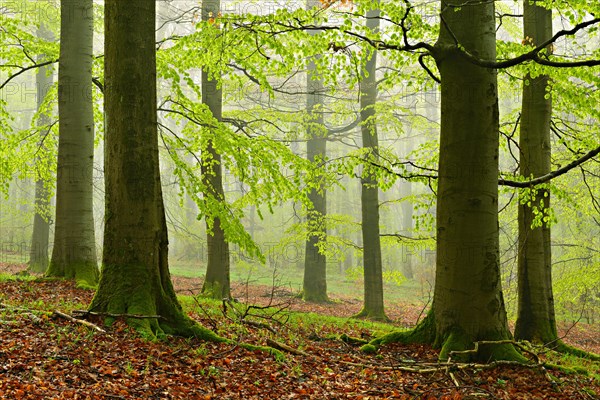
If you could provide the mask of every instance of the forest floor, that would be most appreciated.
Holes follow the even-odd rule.
[[[94,291],[76,288],[73,282],[40,280],[3,280],[0,284],[0,399],[364,399],[600,399],[600,363],[557,355],[547,350],[540,358],[566,366],[586,369],[587,373],[568,373],[563,369],[507,365],[485,366],[437,364],[437,351],[428,346],[395,344],[382,346],[376,354],[360,352],[360,345],[341,340],[340,335],[368,338],[376,332],[411,325],[418,317],[422,308],[409,304],[387,304],[387,313],[394,323],[385,325],[347,318],[360,310],[361,303],[350,297],[335,296],[330,304],[320,305],[304,303],[288,290],[261,285],[235,284],[234,293],[241,303],[230,303],[228,313],[223,312],[220,302],[182,298],[186,312],[203,325],[237,341],[262,346],[270,339],[298,350],[298,354],[285,352],[285,360],[278,360],[267,352],[246,350],[236,345],[212,343],[174,337],[164,341],[148,341],[133,332],[119,319],[103,334],[79,323],[54,316],[54,310],[70,313],[89,304]],[[600,326],[581,324],[560,327],[566,343],[600,354]],[[180,294],[198,293],[199,279],[173,277],[176,288]],[[242,319],[231,310],[245,313],[266,312],[251,325],[238,322]],[[0,272],[17,273],[23,266],[0,265]],[[259,308],[247,308],[244,304],[275,306],[270,313]],[[288,313],[295,310],[304,314]]]

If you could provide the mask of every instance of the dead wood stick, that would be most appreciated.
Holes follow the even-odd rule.
[[[377,365],[356,363],[347,361],[339,361],[340,363],[353,366],[359,367],[364,369],[367,368],[378,369],[376,370],[392,371],[396,370],[398,371],[420,373],[425,373],[438,372],[444,368],[419,368],[399,366],[383,366]]]
[[[259,322],[248,320],[242,320],[242,323],[258,328],[261,328],[266,329],[275,334],[276,332],[274,328],[267,324]]]
[[[106,331],[100,327],[90,322],[83,320],[75,318],[67,314],[61,312],[57,310],[52,314],[67,320],[71,322],[77,323],[96,330],[97,331],[102,333],[106,333]]]
[[[297,349],[293,348],[282,343],[276,342],[277,341],[271,339],[267,339],[266,342],[268,346],[284,351],[288,352],[292,354],[300,355],[305,356],[309,356],[309,354]]]
[[[454,362],[442,363],[413,363],[414,367],[408,367],[400,365],[392,365],[394,366],[356,363],[347,361],[338,361],[341,363],[348,365],[364,368],[370,368],[380,370],[390,371],[397,370],[406,372],[425,373],[444,371],[470,369],[492,369],[502,365],[518,366],[526,368],[538,368],[542,365],[522,363],[517,361],[507,361],[499,360],[487,364],[471,363],[458,363]]]

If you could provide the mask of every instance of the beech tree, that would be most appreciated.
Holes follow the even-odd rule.
[[[207,246],[207,262],[206,273],[202,289],[203,294],[219,299],[230,298],[230,265],[229,244],[225,236],[225,232],[222,226],[221,219],[218,215],[212,218],[206,216]],[[223,177],[221,156],[216,149],[212,140],[208,139],[202,154],[202,165],[201,170],[204,187],[206,191],[205,195],[214,201],[225,202],[225,197],[223,186]],[[218,122],[222,121],[222,91],[217,80],[211,78],[207,69],[202,69],[202,102],[207,105],[213,116]],[[202,3],[202,20],[206,21],[217,16],[220,11],[220,0],[204,1]]]
[[[520,202],[518,209],[519,232],[518,239],[518,312],[515,328],[515,338],[540,343],[549,343],[557,340],[557,336],[552,286],[550,233],[549,220],[537,217],[544,215],[550,206],[550,191],[544,188],[532,188],[532,194]],[[520,174],[527,179],[539,177],[551,172],[551,154],[550,127],[552,112],[551,98],[549,92],[549,76],[545,74],[534,76],[527,74],[523,87],[522,107],[520,125],[519,147],[520,151]],[[523,4],[524,41],[532,45],[537,46],[552,38],[552,10],[526,0]]]
[[[377,176],[372,167],[365,166],[361,179],[361,202],[364,282],[364,302],[363,309],[356,316],[361,317],[366,317],[377,320],[387,320],[384,309],[383,294],[383,270],[381,250],[379,209],[379,189]],[[377,62],[377,50],[373,49],[367,60],[359,85],[360,94],[362,146],[364,151],[364,157],[377,165],[379,157],[379,149],[376,114],[377,90],[376,70]],[[367,11],[366,18],[366,25],[371,30],[376,32],[379,28],[380,14],[379,9]]]
[[[318,302],[324,302],[328,300],[327,291],[327,258],[320,244],[324,243],[327,234],[326,225],[327,204],[326,189],[322,181],[322,177],[317,171],[315,187],[311,188],[308,194],[308,199],[311,207],[307,214],[307,236],[305,246],[303,288],[302,294],[305,301]],[[327,131],[324,126],[323,105],[323,97],[324,85],[317,72],[315,61],[311,59],[307,67],[307,86],[306,109],[308,117],[307,126],[307,159],[315,170],[321,169],[319,164],[323,162],[326,156],[327,140]],[[319,0],[308,0],[306,4],[307,10],[311,10],[321,5]],[[311,34],[318,34],[314,30]]]
[[[474,342],[485,340],[497,341],[512,338],[508,326],[500,279],[498,213],[498,181],[499,114],[496,70],[475,65],[461,56],[459,45],[486,60],[496,60],[496,32],[494,3],[469,2],[468,6],[460,8],[445,0],[442,1],[440,36],[436,45],[436,59],[441,81],[441,117],[440,150],[436,224],[437,239],[436,281],[431,314],[433,318],[432,331],[434,344],[441,345],[440,359],[450,357],[450,352],[471,349]],[[481,346],[473,358],[485,360],[496,359],[521,359],[512,345]]]
[[[392,334],[375,340],[373,344],[396,340],[428,342],[441,349],[439,359],[518,360],[524,359],[511,344],[483,344],[471,353],[461,354],[452,352],[472,349],[476,341],[501,341],[512,338],[508,325],[500,279],[498,209],[498,145],[499,117],[496,69],[478,65],[463,55],[476,53],[479,59],[496,61],[496,39],[495,8],[493,2],[470,2],[462,8],[446,0],[440,2],[442,24],[436,45],[418,44],[433,54],[440,74],[441,104],[441,119],[436,218],[437,237],[435,285],[432,306],[426,318],[412,332]]]
[[[564,344],[559,338],[557,332],[553,286],[551,238],[551,219],[549,214],[551,193],[545,184],[524,189],[518,207],[518,304],[514,335],[516,339],[547,345],[561,351],[595,359],[599,359],[598,355],[588,353]],[[551,173],[551,128],[553,109],[550,82],[550,76],[546,73],[527,73],[523,87],[519,140],[520,158],[520,174],[526,179],[535,179]],[[552,10],[541,1],[523,1],[523,13],[524,43],[538,47],[552,38]],[[549,45],[546,50],[548,54],[552,53],[554,45]]]
[[[28,271],[39,273],[43,273],[47,271],[49,260],[48,251],[50,227],[49,214],[49,195],[47,186],[48,184],[42,177],[40,172],[46,168],[40,164],[45,162],[44,157],[36,157],[35,163],[38,170],[36,175],[34,201],[34,209],[35,209],[28,267]],[[39,113],[45,98],[53,82],[53,74],[48,74],[53,68],[49,66],[44,66],[39,68],[36,74],[37,94],[36,92],[38,111]],[[38,30],[38,37],[52,40],[53,35],[45,24],[41,24]],[[46,126],[50,121],[47,115],[43,112],[39,114],[37,124],[41,127]],[[40,132],[40,146],[43,146],[43,139],[47,132]],[[38,61],[44,60],[44,56],[39,56]]]
[[[95,285],[98,278],[93,213],[93,179],[94,121],[93,115],[92,92],[93,32],[93,0],[61,0],[61,26],[58,83],[59,136],[56,195],[56,213],[53,252],[47,272],[48,276],[71,278],[88,285]]]
[[[129,319],[129,323],[145,334],[151,336],[160,336],[166,333],[217,339],[213,333],[198,326],[184,314],[174,292],[168,267],[168,240],[159,169],[156,95],[155,0],[139,0],[133,3],[116,0],[108,0],[105,4],[105,103],[106,123],[105,146],[105,189],[106,215],[101,277],[97,291],[89,307],[92,311],[122,314],[143,314],[157,318]]]

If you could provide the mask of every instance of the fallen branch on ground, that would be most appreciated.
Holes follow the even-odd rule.
[[[309,354],[297,349],[293,348],[282,343],[277,342],[271,339],[267,339],[266,341],[267,345],[276,349],[280,350],[285,351],[292,354],[305,356],[309,356]]]
[[[92,323],[85,320],[75,318],[67,314],[61,312],[57,310],[53,311],[53,316],[56,316],[67,320],[71,322],[77,323],[96,330],[97,331],[102,333],[106,333],[106,331],[100,327]]]
[[[248,325],[258,328],[262,328],[268,330],[274,334],[276,334],[277,333],[274,328],[267,324],[259,322],[248,320],[242,320],[242,323]]]

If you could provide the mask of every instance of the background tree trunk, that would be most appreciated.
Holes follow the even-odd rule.
[[[467,1],[458,8],[448,1],[442,0],[441,5],[443,22],[438,40],[436,61],[441,75],[441,125],[439,175],[437,198],[437,255],[434,299],[432,307],[435,329],[435,345],[442,345],[440,359],[448,358],[449,351],[471,349],[475,341],[509,339],[510,335],[501,287],[499,262],[498,193],[498,137],[499,127],[497,77],[496,70],[475,66],[459,54],[455,41],[472,53],[483,59],[495,61],[496,53],[494,2]],[[474,358],[485,360],[521,358],[512,345],[483,346]]]
[[[35,210],[28,266],[28,271],[38,273],[43,273],[47,271],[49,260],[48,253],[50,224],[48,191],[44,180],[40,173],[49,167],[46,165],[39,165],[45,162],[43,157],[36,157],[35,163],[38,170],[37,178],[35,184],[35,195],[34,204]],[[46,66],[38,69],[36,76],[37,94],[37,108],[39,110],[49,90],[53,83],[53,75],[47,73],[52,70],[52,66]],[[38,36],[49,41],[54,39],[52,34],[46,26],[42,23],[38,29]],[[40,113],[37,126],[44,126],[50,123],[48,116]],[[45,130],[40,133],[41,138],[45,136],[47,132]],[[40,56],[37,60],[42,60],[44,56]],[[42,142],[39,146],[43,146]]]
[[[308,235],[306,240],[303,288],[303,300],[313,302],[324,302],[328,300],[327,293],[327,281],[326,256],[319,249],[318,243],[326,241],[326,234],[325,217],[327,212],[326,207],[326,191],[321,183],[319,187],[311,189],[308,197],[313,207],[308,213],[307,218]],[[311,61],[308,66],[307,77],[307,102],[306,106],[309,117],[307,131],[308,135],[307,148],[307,159],[315,164],[313,168],[321,168],[315,163],[320,163],[325,158],[327,141],[322,110],[323,102],[323,83],[315,74],[315,64]],[[318,0],[307,0],[307,10],[320,5]]]
[[[103,267],[97,292],[89,308],[94,311],[151,315],[160,315],[162,319],[131,319],[127,322],[148,336],[160,336],[167,333],[216,339],[215,334],[201,328],[184,315],[173,288],[168,267],[168,239],[159,168],[156,97],[155,0],[138,0],[134,2],[107,0],[105,4],[105,99],[106,121],[105,150],[105,174],[106,218],[104,234]]]
[[[538,191],[535,199],[531,199],[531,205],[519,203],[518,210],[519,231],[518,264],[518,313],[515,329],[515,338],[541,343],[556,342],[557,336],[552,286],[550,233],[550,227],[544,223],[542,227],[530,228],[535,217],[534,208],[545,209],[550,206],[550,191],[543,189]],[[527,178],[535,178],[549,173],[551,169],[551,161],[550,124],[552,112],[551,98],[547,94],[549,76],[541,75],[533,78],[527,74],[523,88],[522,109],[519,144],[520,148],[520,174]],[[538,45],[552,37],[552,11],[525,0],[523,4],[524,10],[524,38],[532,45]]]
[[[207,221],[206,225],[207,237],[207,250],[208,256],[206,274],[202,289],[203,294],[214,298],[221,299],[230,297],[230,266],[229,245],[225,238],[225,234],[219,217],[215,217],[212,222]],[[208,192],[204,195],[224,202],[225,198],[223,186],[221,156],[213,146],[213,142],[209,139],[205,153],[202,157],[202,178]],[[209,108],[216,120],[221,121],[222,117],[222,90],[217,87],[217,81],[210,79],[208,71],[202,70],[202,100]],[[202,20],[208,20],[210,16],[216,17],[220,10],[220,0],[203,0],[202,5]]]
[[[413,202],[405,199],[412,197],[412,181],[404,180],[399,183],[399,195],[404,200],[400,203],[401,213],[401,230],[402,234],[411,237],[413,234],[413,215],[414,207]],[[403,246],[402,251],[401,266],[403,275],[410,280],[414,279],[413,262],[413,255],[416,251],[411,248],[409,244],[400,244]],[[411,137],[406,139],[404,149],[406,157],[414,150],[414,138]],[[412,166],[408,165],[406,167],[407,173],[412,172]]]
[[[364,279],[364,303],[363,308],[357,316],[380,320],[387,320],[384,309],[383,294],[383,280],[379,217],[379,191],[377,178],[373,170],[366,165],[361,177],[361,203]],[[379,156],[376,117],[377,86],[376,77],[377,53],[375,49],[366,63],[365,71],[362,75],[360,83],[360,93],[362,145],[365,150],[365,157],[376,164]],[[369,10],[367,14],[367,27],[375,32],[379,29],[379,10]]]
[[[95,285],[98,278],[93,212],[93,172],[94,126],[92,98],[93,26],[93,0],[61,0],[61,25],[58,94],[59,124],[59,140],[57,173],[55,230],[53,252],[47,275],[59,277],[72,278],[90,285]]]

